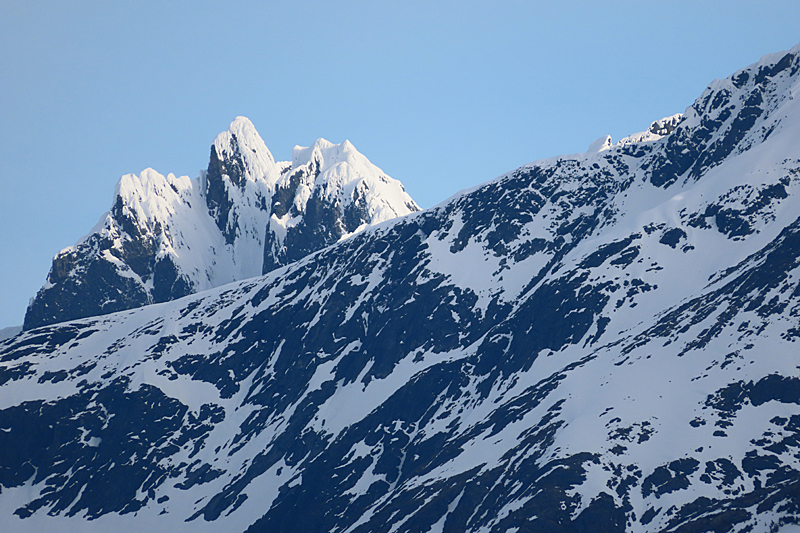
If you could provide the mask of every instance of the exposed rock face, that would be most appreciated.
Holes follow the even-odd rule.
[[[21,532],[97,523],[116,531],[180,529],[259,532],[572,531],[772,531],[800,523],[800,385],[797,343],[800,333],[800,115],[800,45],[716,82],[665,138],[547,160],[524,166],[438,206],[362,232],[265,275],[156,306],[32,330],[0,343],[0,505],[3,523]],[[697,153],[694,162],[686,160],[675,138]],[[763,94],[757,109],[748,103],[756,92]],[[302,197],[302,178],[289,198]],[[710,105],[725,90],[722,107]]]
[[[118,183],[112,208],[86,238],[56,255],[47,282],[29,306],[23,326],[27,329],[67,320],[105,314],[166,301],[235,281],[249,278],[303,257],[367,226],[419,210],[398,181],[388,178],[349,143],[334,145],[319,139],[309,154],[315,158],[317,173],[302,182],[301,195],[314,190],[310,198],[296,196],[295,176],[310,172],[310,161],[302,164],[277,163],[249,120],[240,116],[213,143],[207,171],[195,180],[162,175],[149,168],[140,175],[126,175]],[[281,200],[291,202],[291,216],[286,218]],[[328,159],[323,161],[319,147],[323,147]],[[282,214],[270,220],[274,208]]]

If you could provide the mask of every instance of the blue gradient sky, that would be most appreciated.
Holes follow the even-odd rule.
[[[148,2],[2,0],[0,4],[0,214],[0,327],[21,324],[28,300],[44,282],[53,255],[86,234],[111,205],[114,186],[121,175],[153,167],[161,173],[195,176],[207,164],[211,141],[237,114],[250,117],[277,160],[289,160],[294,144],[307,145],[322,136],[335,143],[348,139],[370,160],[401,182],[422,207],[429,207],[464,189],[542,157],[584,151],[593,140],[607,133],[617,138],[646,129],[651,121],[686,109],[712,79],[726,76],[769,53],[787,49],[800,42],[800,1],[546,2],[348,2]]]

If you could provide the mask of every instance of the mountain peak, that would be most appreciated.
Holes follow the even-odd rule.
[[[400,182],[391,178],[362,154],[347,140],[337,145],[320,137],[309,147],[294,146],[291,167],[284,172],[275,188],[271,216],[267,232],[263,268],[264,273],[297,260],[315,250],[337,241],[370,225],[411,213],[420,209],[407,193]]]
[[[150,167],[139,174],[124,174],[116,184],[113,205],[88,235],[56,255],[46,283],[31,302],[25,320],[26,329],[77,318],[89,317],[166,301],[261,274],[263,270],[301,258],[365,227],[419,209],[397,181],[386,176],[346,141],[337,145],[320,138],[311,147],[295,149],[294,163],[276,162],[250,120],[240,115],[212,142],[207,170],[194,180],[186,176],[162,175]],[[270,222],[271,215],[283,216],[287,192],[296,193],[301,180],[300,194],[292,198],[293,212],[291,225],[309,229],[301,234],[292,229],[288,242],[285,229]],[[310,199],[315,209],[308,217],[305,209]],[[282,248],[272,250],[277,239]],[[279,239],[272,232],[276,227],[280,233]]]
[[[613,146],[612,137],[609,135],[605,135],[600,137],[591,143],[587,150],[587,153],[592,153],[601,152],[609,149]]]
[[[224,170],[232,171],[228,175],[235,184],[240,185],[240,179],[247,179],[253,181],[264,180],[270,185],[274,185],[280,175],[273,156],[250,120],[242,116],[238,116],[231,123],[227,131],[220,133],[215,139],[212,145],[212,163],[215,158],[219,161],[229,161],[233,163],[232,167]]]

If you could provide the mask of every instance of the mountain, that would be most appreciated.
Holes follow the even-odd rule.
[[[55,257],[46,282],[28,307],[24,322],[25,329],[168,301],[224,284],[257,276],[333,243],[368,226],[419,210],[399,181],[390,178],[346,141],[336,146],[321,138],[310,148],[295,147],[292,162],[276,162],[251,122],[240,116],[213,141],[207,170],[196,179],[162,175],[152,169],[122,177],[115,189],[113,206],[87,236]]]
[[[327,532],[650,532],[797,531],[800,527],[800,209],[800,45],[712,83],[669,131],[655,139],[612,144],[607,149],[537,161],[462,193],[436,207],[374,226],[264,275],[161,304],[29,330],[0,344],[0,517],[12,530]]]

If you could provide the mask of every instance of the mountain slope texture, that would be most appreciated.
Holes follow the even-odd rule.
[[[270,273],[161,304],[32,329],[0,343],[0,520],[12,530],[327,532],[755,532],[800,530],[800,61],[800,45],[715,82],[683,113],[615,145],[604,140],[587,153],[540,160],[465,192],[436,207],[378,225],[300,258],[278,253]],[[294,173],[272,173],[269,249],[291,242],[296,211],[329,194],[315,172],[350,149],[322,143],[295,153]],[[221,194],[212,211],[222,232],[242,227]],[[358,228],[344,214],[342,234]]]
[[[257,276],[314,252],[368,226],[420,210],[401,185],[372,164],[347,141],[337,146],[321,138],[310,148],[295,147],[293,162],[276,162],[249,119],[240,116],[213,142],[208,168],[199,178],[164,176],[151,169],[123,176],[116,187],[113,206],[87,236],[55,257],[46,283],[29,305],[24,322],[24,329],[164,302],[221,285]]]

